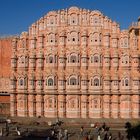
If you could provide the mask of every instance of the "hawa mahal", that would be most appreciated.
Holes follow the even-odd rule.
[[[22,32],[20,36],[14,36],[10,38],[11,42],[9,45],[11,54],[6,57],[10,56],[8,73],[9,75],[9,81],[5,73],[5,76],[0,78],[1,80],[5,79],[9,85],[7,90],[10,95],[10,116],[31,117],[37,117],[41,116],[49,118],[131,118],[140,118],[140,17],[137,22],[132,24],[128,30],[121,30],[119,24],[109,18],[99,11],[95,10],[92,11],[75,7],[69,7],[71,8],[55,11],[51,11],[32,24],[29,28],[28,32]],[[5,87],[3,82],[3,89]]]

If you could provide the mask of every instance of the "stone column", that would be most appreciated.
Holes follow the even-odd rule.
[[[131,105],[132,111],[132,118],[139,118],[140,117],[139,113],[140,115],[140,107],[139,102],[140,98],[139,95],[132,95],[131,98],[131,103],[132,107]]]
[[[130,106],[130,95],[121,95],[120,98],[120,117],[123,118],[130,118],[131,107]]]
[[[17,116],[26,117],[28,115],[28,111],[27,100],[27,95],[23,94],[18,94],[17,97]]]
[[[88,116],[88,99],[87,95],[81,95],[81,118],[87,118]]]
[[[65,95],[58,95],[58,109],[57,107],[58,111],[58,117],[63,118],[65,118],[66,112],[66,99]]]
[[[48,95],[44,95],[44,116],[47,117],[48,109]]]
[[[118,118],[119,116],[118,117],[119,113],[119,109],[118,107],[119,103],[119,100],[118,102],[119,98],[118,95],[112,95],[111,100],[111,111],[110,109],[111,113],[111,117],[114,118]]]
[[[36,106],[35,101],[36,103],[35,95],[31,94],[29,95],[28,96],[28,110],[29,112],[28,113],[29,117],[35,117],[36,113]]]
[[[36,96],[36,116],[44,116],[44,111],[43,113],[44,109],[44,106],[43,95],[39,94],[37,95]]]
[[[110,95],[103,95],[103,117],[106,118],[110,118]]]
[[[10,113],[12,117],[17,116],[17,105],[16,101],[17,103],[16,94],[14,93],[12,94],[10,94]]]

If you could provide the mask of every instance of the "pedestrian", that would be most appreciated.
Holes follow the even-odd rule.
[[[47,137],[46,140],[50,140],[50,137]]]
[[[0,136],[3,136],[3,128],[1,128],[0,131]]]
[[[124,136],[120,133],[122,132],[118,132],[118,140],[123,140],[124,138]]]
[[[89,140],[88,135],[86,135],[84,139],[85,140]]]
[[[112,134],[110,133],[108,137],[108,140],[112,140]]]
[[[68,140],[68,130],[66,128],[64,131],[64,140]]]
[[[17,133],[19,137],[21,134],[17,126],[15,130]]]
[[[81,136],[84,136],[84,128],[85,127],[81,126],[80,133]]]
[[[88,139],[91,140],[91,129],[88,134]]]
[[[101,140],[100,132],[97,137],[97,140]]]
[[[103,140],[108,140],[108,134],[106,133]]]
[[[58,133],[58,134],[57,138],[58,136],[58,140],[61,140],[62,136],[61,128]]]
[[[51,136],[53,137],[55,132],[54,131],[53,129],[51,132]]]
[[[105,131],[106,127],[106,123],[104,122],[102,126],[102,130]]]

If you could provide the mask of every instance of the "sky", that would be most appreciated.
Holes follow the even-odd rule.
[[[102,12],[105,16],[107,16],[113,20],[120,24],[121,29],[126,29],[130,26],[132,22],[137,21],[137,20],[140,15],[140,0],[0,0],[0,36],[16,35],[17,33],[18,35],[23,31],[28,31],[28,27],[37,20],[47,13],[52,10],[57,10],[69,8],[69,7],[74,6],[91,10],[98,10]]]

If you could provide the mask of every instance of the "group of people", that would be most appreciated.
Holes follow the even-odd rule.
[[[80,132],[81,133],[75,132],[75,134],[74,134],[77,140],[123,140],[124,138],[124,137],[119,131],[118,134],[119,135],[115,136],[113,135],[110,130],[110,127],[105,124],[107,123],[102,123],[104,124],[100,125],[97,123],[95,123],[93,127],[92,125],[92,129],[89,130],[91,131],[87,131],[87,129],[86,129],[82,126],[81,125]],[[53,127],[51,130],[51,136],[46,139],[47,140],[67,140],[70,138],[70,134],[71,134],[70,132],[69,134],[67,129],[64,129],[60,127],[62,125],[57,126],[59,127]]]
[[[118,135],[118,137],[113,137],[112,133],[110,131],[110,127],[107,126],[106,123],[103,123],[102,126],[100,126],[96,123],[92,129],[88,132],[85,131],[83,126],[82,126],[80,131],[81,139],[79,140],[122,140],[124,139],[123,135],[119,132]]]
[[[61,139],[66,140],[68,140],[68,130],[66,129],[63,131],[61,128],[57,130],[56,129],[52,129],[51,131],[51,135],[46,138],[46,140],[63,140]]]

